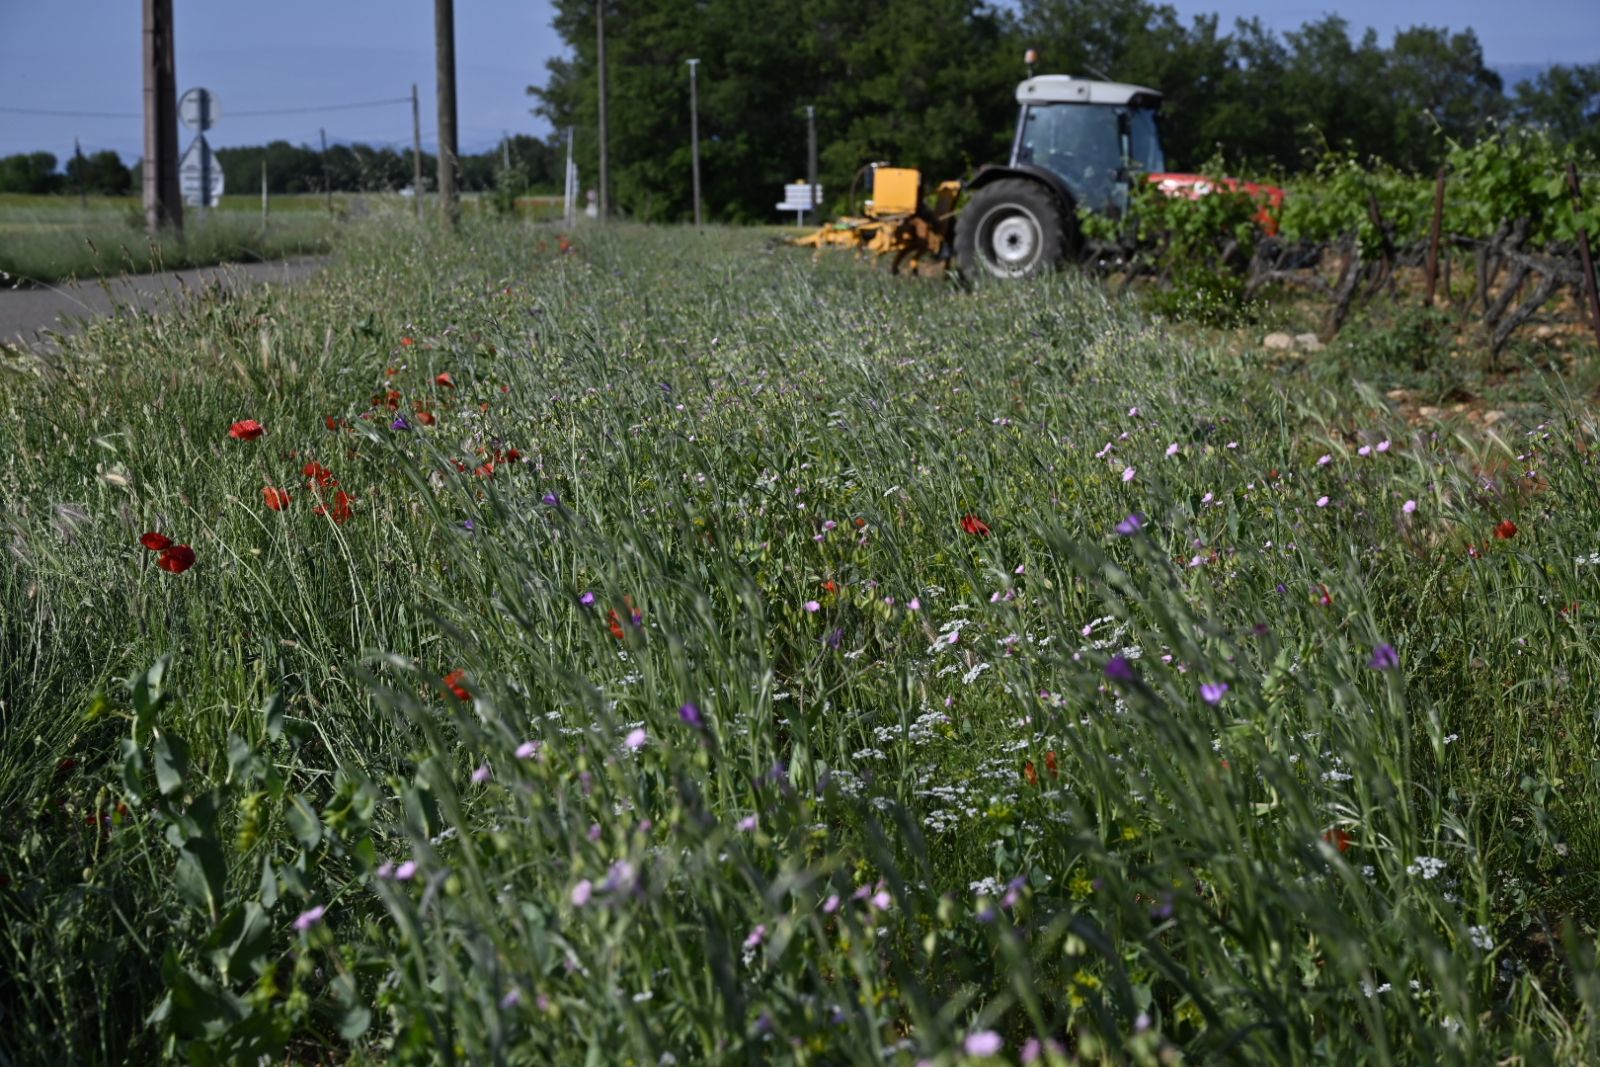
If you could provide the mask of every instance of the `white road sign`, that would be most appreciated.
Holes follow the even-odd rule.
[[[197,129],[202,133],[214,126],[220,117],[220,108],[216,97],[209,90],[196,87],[185,92],[178,104],[179,117],[186,126]]]
[[[183,156],[179,166],[179,179],[182,196],[185,203],[196,206],[214,205],[219,202],[224,190],[223,170],[203,136],[197,136]],[[203,204],[202,200],[202,174],[209,178],[209,188]]]

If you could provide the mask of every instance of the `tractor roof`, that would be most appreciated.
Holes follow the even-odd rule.
[[[1041,75],[1027,79],[1018,85],[1016,95],[1019,103],[1068,103],[1126,105],[1138,97],[1151,98],[1151,102],[1159,102],[1162,94],[1156,90],[1130,84],[1078,78],[1067,75]]]

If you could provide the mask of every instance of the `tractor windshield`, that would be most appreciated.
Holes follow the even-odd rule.
[[[1129,168],[1156,173],[1165,168],[1155,109],[1138,107],[1130,108],[1101,104],[1060,103],[1025,106],[1015,152],[1015,163],[1042,166],[1061,176],[1082,207],[1095,212],[1117,213],[1124,203]]]
[[[1127,110],[1130,139],[1130,165],[1135,169],[1148,173],[1163,173],[1166,169],[1156,109],[1138,107]]]

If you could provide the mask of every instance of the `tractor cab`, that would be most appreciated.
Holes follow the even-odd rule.
[[[1126,209],[1129,187],[1139,175],[1157,174],[1166,170],[1159,125],[1160,92],[1139,86],[1058,75],[1033,76],[1020,84],[1016,94],[1021,109],[1009,164],[1014,168],[1040,167],[1065,185],[1075,205],[1096,213],[1119,215]]]

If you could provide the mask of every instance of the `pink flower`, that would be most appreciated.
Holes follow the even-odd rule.
[[[1331,499],[1325,495],[1318,498],[1315,505],[1320,508],[1325,508],[1329,503]]]
[[[593,893],[593,885],[589,879],[583,879],[572,888],[569,898],[574,907],[582,907],[588,903]]]
[[[1417,510],[1418,504],[1414,499],[1408,499],[1402,506],[1402,512],[1407,515],[1413,514]]]
[[[411,860],[407,860],[398,865],[395,869],[393,878],[397,881],[409,881],[414,877],[417,870],[417,863]]]
[[[1165,453],[1167,457],[1171,457],[1177,455],[1179,451],[1179,445],[1175,442],[1171,442],[1167,448]]]
[[[989,1029],[968,1034],[962,1047],[967,1055],[977,1057],[984,1057],[993,1056],[999,1053],[1003,1047],[1003,1038],[996,1032]]]
[[[919,598],[913,597],[907,604],[907,609],[914,612],[920,610],[920,602]]]
[[[820,610],[821,605],[817,600],[810,600],[804,603],[804,609],[809,613],[815,613]]]
[[[1136,474],[1136,469],[1132,466],[1126,466],[1122,472],[1121,479],[1124,483],[1131,482],[1134,478]]]
[[[1332,462],[1332,454],[1324,454],[1318,459],[1317,464],[1319,466],[1325,466]]]
[[[636,728],[629,733],[625,739],[625,745],[630,750],[636,751],[645,744],[647,737],[645,730],[641,728]]]
[[[299,914],[293,924],[297,931],[305,932],[322,922],[325,915],[326,909],[324,905],[318,905]]]
[[[842,900],[838,894],[832,894],[826,900],[823,905],[823,910],[825,914],[833,914],[838,911]]]
[[[519,745],[515,752],[516,757],[520,759],[528,759],[533,757],[538,753],[540,745],[535,741],[527,741]]]
[[[744,942],[744,948],[748,950],[757,948],[764,942],[767,931],[765,924],[758,924],[747,937]]]
[[[471,776],[471,780],[473,784],[482,784],[488,781],[492,776],[492,771],[489,765],[486,763],[477,767],[473,772]]]

